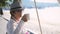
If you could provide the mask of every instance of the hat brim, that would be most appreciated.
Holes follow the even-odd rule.
[[[9,10],[14,11],[21,10],[21,11],[25,9],[22,8],[12,8]]]

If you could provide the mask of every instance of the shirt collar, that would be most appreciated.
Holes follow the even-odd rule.
[[[18,23],[21,21],[23,21],[19,19],[18,21],[17,21],[13,19],[10,19],[11,22],[19,24]]]

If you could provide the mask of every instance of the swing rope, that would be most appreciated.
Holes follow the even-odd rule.
[[[42,34],[42,30],[40,21],[38,12],[36,2],[35,0],[34,1],[35,6],[37,17],[39,25],[39,26],[41,33]]]

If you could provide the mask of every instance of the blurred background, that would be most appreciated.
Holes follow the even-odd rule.
[[[40,21],[41,29],[42,29],[42,34],[60,34],[60,4],[59,3],[58,0],[35,0],[36,1],[37,9],[38,10],[39,21]],[[33,32],[37,34],[41,34],[40,27],[39,27],[38,17],[37,17],[36,9],[35,9],[35,3],[34,3],[34,0],[22,0],[22,4],[21,4],[24,9],[23,11],[24,11],[23,14],[29,14],[30,20],[28,21],[29,22],[24,25],[25,28],[27,28],[28,30],[31,30]],[[2,15],[0,15],[0,32],[1,34],[5,34],[6,33],[6,26],[9,20],[10,20],[10,6],[13,3],[13,0],[7,0],[7,1],[5,1],[5,3],[3,3],[0,1],[1,3],[0,4],[1,7],[0,8],[1,8],[3,13]],[[2,3],[2,4],[1,3]],[[1,13],[1,12],[0,12]]]

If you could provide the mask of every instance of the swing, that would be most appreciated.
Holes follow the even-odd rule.
[[[41,32],[39,33],[43,34],[42,33],[41,25],[39,17],[37,8],[36,1],[34,0],[36,12],[38,21],[40,30]]]

